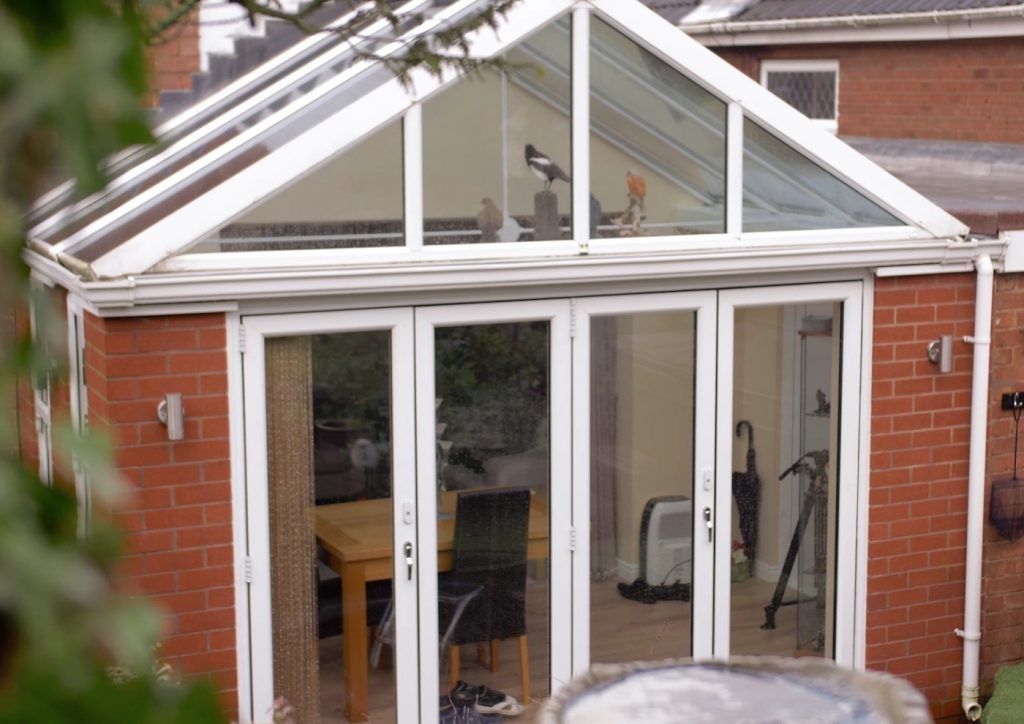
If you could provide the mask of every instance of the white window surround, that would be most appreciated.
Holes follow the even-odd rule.
[[[777,60],[763,60],[760,64],[760,84],[769,89],[769,76],[774,73],[831,73],[834,77],[834,92],[832,117],[827,119],[820,119],[810,118],[811,122],[834,134],[837,133],[839,113],[839,85],[840,81],[838,60],[781,59]]]

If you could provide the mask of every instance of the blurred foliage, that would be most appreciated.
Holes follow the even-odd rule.
[[[65,421],[53,420],[54,482],[48,487],[22,459],[15,394],[19,384],[58,391],[67,403],[65,329],[48,293],[31,300],[28,271],[22,259],[26,219],[33,201],[64,178],[73,181],[78,199],[104,188],[104,159],[129,146],[154,142],[140,108],[146,89],[146,47],[196,9],[199,0],[0,0],[0,336],[0,458],[0,723],[92,722],[199,723],[225,720],[210,682],[170,683],[154,656],[160,629],[160,617],[144,599],[121,594],[116,577],[122,544],[115,529],[100,516],[89,523],[89,536],[79,535],[81,522],[75,499],[72,461],[87,471],[95,509],[112,510],[123,493],[110,463],[109,446],[93,432],[83,439]],[[389,64],[400,76],[419,66],[436,73],[452,67],[471,71],[484,62],[466,57],[465,32],[491,26],[518,0],[494,0],[460,23],[441,27],[433,38],[412,44]],[[349,24],[334,31],[358,40],[360,29],[375,19],[385,19],[398,32],[416,18],[399,18],[385,0],[372,0]],[[268,14],[312,31],[310,12],[328,0],[316,0],[299,14],[282,13],[274,0],[228,0],[245,8],[251,17]],[[15,322],[15,312],[24,320],[31,305],[35,319],[36,339]],[[360,401],[368,418],[381,400],[368,398]],[[366,380],[366,390],[374,390],[378,383]],[[373,47],[367,46],[362,57],[372,57]]]
[[[129,5],[100,0],[0,0],[0,276],[0,301],[4,336],[0,351],[0,414],[0,722],[36,723],[63,722],[218,722],[226,720],[211,684],[202,682],[186,686],[165,681],[153,659],[161,619],[144,599],[121,594],[116,582],[121,541],[111,525],[96,520],[88,537],[80,537],[71,461],[73,457],[88,470],[97,506],[114,506],[119,490],[105,444],[73,435],[67,422],[53,421],[54,483],[47,487],[20,456],[15,396],[17,382],[66,397],[64,326],[47,293],[30,300],[28,274],[20,256],[24,245],[24,217],[31,202],[61,178],[72,178],[83,195],[103,188],[103,159],[122,147],[152,141],[139,108],[145,88],[144,27]],[[35,320],[36,340],[13,324],[15,309],[24,320],[31,305]],[[136,673],[132,676],[111,677],[111,667]]]

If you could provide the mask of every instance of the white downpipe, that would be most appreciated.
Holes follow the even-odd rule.
[[[963,711],[968,720],[976,721],[981,718],[982,708],[978,702],[979,684],[982,551],[984,523],[983,513],[984,507],[985,472],[987,432],[987,414],[993,295],[993,266],[989,255],[980,255],[976,261],[977,276],[974,337],[964,339],[974,344],[968,489],[964,628],[956,630],[956,634],[964,639],[963,673],[961,694]]]

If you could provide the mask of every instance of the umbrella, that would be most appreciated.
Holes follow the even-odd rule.
[[[752,575],[757,545],[761,480],[756,469],[756,453],[754,447],[754,436],[752,424],[746,419],[738,421],[736,428],[736,436],[740,438],[744,425],[748,432],[746,463],[746,472],[732,472],[732,491],[736,501],[739,514],[739,526],[745,555]]]

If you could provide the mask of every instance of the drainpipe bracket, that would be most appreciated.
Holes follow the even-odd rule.
[[[957,628],[953,630],[957,636],[967,641],[980,641],[981,635],[979,631],[974,631],[968,632],[963,629]]]
[[[962,339],[965,343],[977,345],[991,345],[991,338],[987,337],[977,337],[969,335],[964,335]]]

